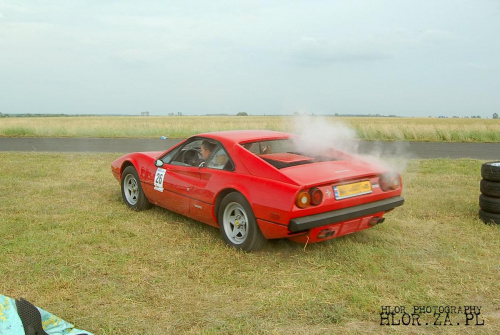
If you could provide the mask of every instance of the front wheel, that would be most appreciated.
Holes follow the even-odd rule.
[[[254,251],[262,248],[266,241],[259,228],[252,210],[248,202],[242,194],[234,192],[225,196],[222,201],[218,213],[219,228],[223,239],[229,245],[247,252]]]
[[[134,210],[139,211],[147,209],[151,207],[151,205],[147,198],[146,198],[141,186],[140,180],[136,171],[133,166],[129,166],[124,169],[122,174],[121,185],[122,197],[124,201],[128,207]]]

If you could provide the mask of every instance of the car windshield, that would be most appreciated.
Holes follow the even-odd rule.
[[[279,169],[285,168],[298,165],[309,164],[319,162],[340,160],[340,153],[333,149],[320,155],[307,152],[298,149],[295,141],[291,139],[280,139],[278,140],[271,140],[251,142],[242,144],[243,147],[270,164]]]

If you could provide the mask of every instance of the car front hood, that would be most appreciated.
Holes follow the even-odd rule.
[[[150,157],[154,159],[155,159],[163,153],[162,151],[156,151],[152,152],[140,152],[136,154],[139,154]]]

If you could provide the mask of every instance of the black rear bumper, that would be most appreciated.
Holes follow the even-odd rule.
[[[404,202],[404,198],[400,196],[390,198],[356,206],[333,211],[297,218],[290,220],[289,228],[290,232],[298,232],[330,224],[348,220],[390,210],[402,205]]]

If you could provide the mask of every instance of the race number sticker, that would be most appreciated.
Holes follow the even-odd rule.
[[[162,192],[163,192],[163,183],[166,170],[162,168],[158,168],[155,175],[154,182],[154,190],[156,190]]]

